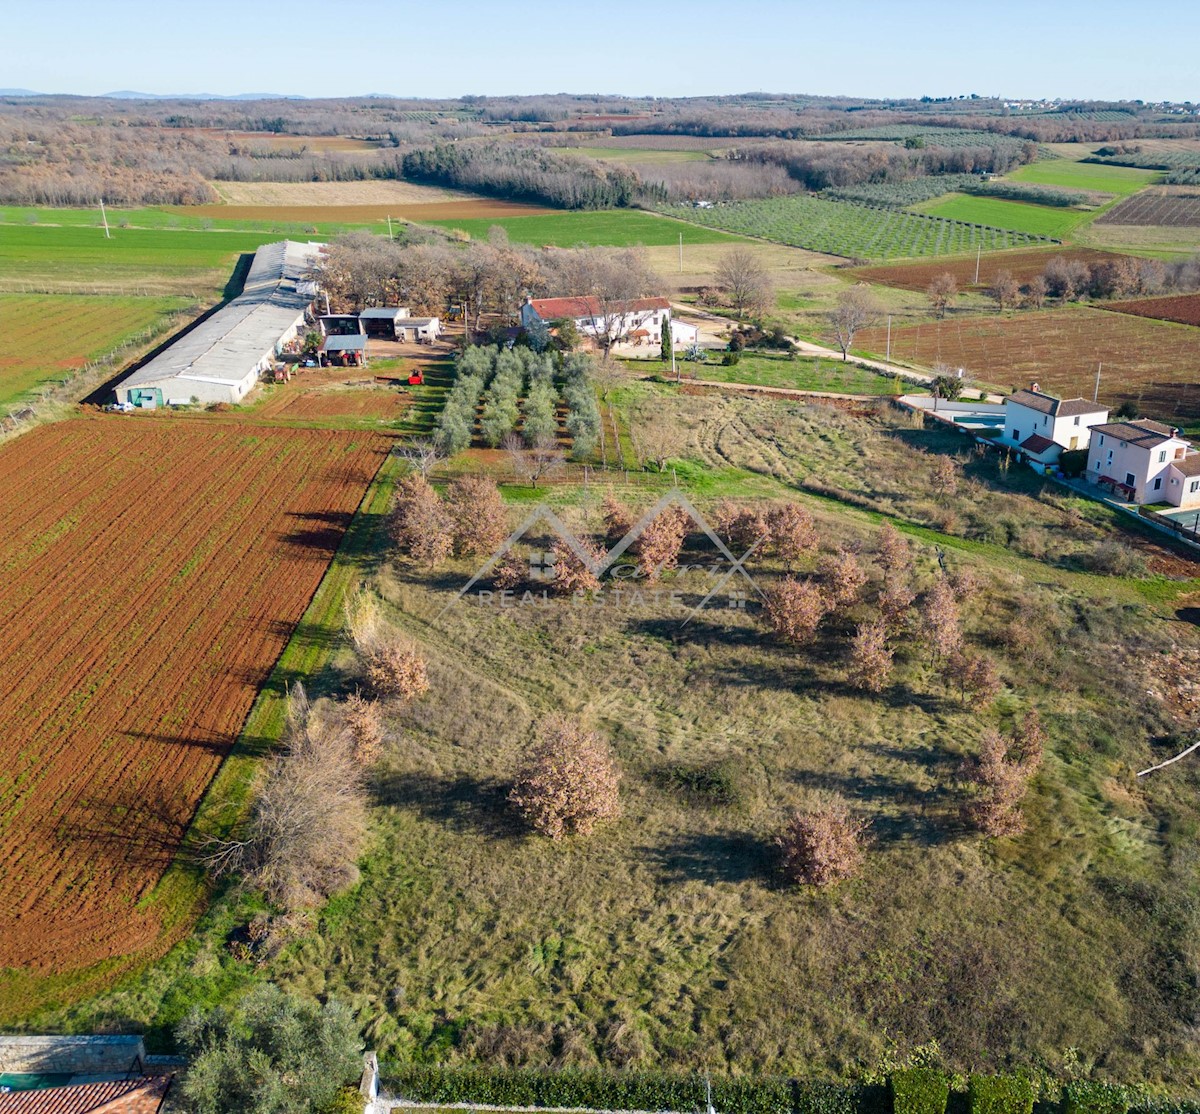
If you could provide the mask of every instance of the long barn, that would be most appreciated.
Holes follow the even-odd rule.
[[[242,294],[124,379],[116,388],[116,402],[148,407],[195,402],[240,402],[277,357],[282,346],[304,329],[306,316],[317,291],[310,278],[321,244],[283,241],[260,246],[254,257]]]

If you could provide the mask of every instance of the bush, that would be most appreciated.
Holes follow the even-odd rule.
[[[1059,468],[1067,477],[1078,477],[1086,470],[1088,453],[1087,449],[1077,449],[1075,450],[1064,450],[1059,457]]]
[[[919,1067],[900,1070],[894,1073],[890,1080],[893,1102],[893,1114],[945,1114],[949,1093],[949,1082],[947,1076],[937,1068]]]
[[[826,886],[853,876],[858,871],[863,859],[862,836],[867,826],[867,821],[854,818],[843,800],[836,798],[805,811],[797,811],[776,839],[782,853],[784,873],[793,881],[804,885]]]
[[[1034,1097],[1031,1084],[1025,1078],[1009,1076],[987,1076],[971,1075],[968,1086],[968,1100],[969,1114],[1032,1114]]]
[[[1081,555],[1080,560],[1086,570],[1116,577],[1133,577],[1144,576],[1146,572],[1146,564],[1141,555],[1126,545],[1116,540],[1107,540],[1099,544],[1089,552]]]
[[[1130,1095],[1127,1089],[1119,1085],[1096,1081],[1072,1081],[1064,1086],[1062,1100],[1063,1114],[1125,1114],[1130,1105]]]

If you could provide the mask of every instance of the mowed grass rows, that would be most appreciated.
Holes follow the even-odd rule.
[[[242,426],[232,422],[137,416],[76,418],[38,428],[0,450],[0,563],[5,589],[0,598],[0,668],[9,680],[0,696],[0,861],[0,966],[49,975],[160,950],[163,910],[146,901],[176,850],[198,801],[239,731],[259,688],[312,597],[386,449],[388,440],[371,434]],[[0,1015],[15,1007],[0,979]]]
[[[153,330],[168,314],[186,308],[189,303],[181,298],[113,297],[73,295],[0,295],[0,409],[28,398],[41,384],[59,379],[91,360],[108,354],[128,339]]]
[[[908,212],[878,208],[808,196],[795,196],[765,200],[725,203],[706,210],[685,206],[666,206],[663,211],[678,218],[711,227],[850,258],[884,259],[947,255],[977,250],[999,250],[1048,242],[1047,235],[1029,231],[1017,231]]]

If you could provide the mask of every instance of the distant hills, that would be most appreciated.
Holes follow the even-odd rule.
[[[222,95],[205,93],[163,94],[156,94],[127,90],[119,90],[99,95],[98,99],[148,100],[243,101],[264,100],[303,100],[308,99],[301,96],[273,93],[245,93],[233,95]],[[22,88],[0,88],[0,96],[8,97],[39,96],[73,96],[77,94],[48,94]]]

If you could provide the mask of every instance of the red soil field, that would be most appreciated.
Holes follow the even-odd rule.
[[[1200,227],[1200,193],[1166,187],[1141,191],[1122,201],[1097,219],[1096,224],[1117,224],[1147,226]]]
[[[0,965],[48,975],[155,948],[163,924],[152,903],[138,907],[164,873],[205,790],[234,741],[263,682],[308,605],[390,442],[374,434],[245,426],[198,420],[92,415],[44,426],[0,448],[0,631],[0,863]]]
[[[262,416],[289,418],[329,418],[333,417],[397,419],[412,402],[412,397],[396,390],[374,389],[349,389],[327,391],[311,390],[274,397],[264,405],[260,412]]]
[[[1001,388],[1026,387],[1035,379],[1046,390],[1065,397],[1092,397],[1098,363],[1103,364],[1099,400],[1115,407],[1127,399],[1136,403],[1143,416],[1180,423],[1200,417],[1200,337],[1189,327],[1083,307],[1075,309],[1020,312],[1009,317],[953,315],[942,321],[892,330],[892,356],[929,368],[941,361],[983,382]],[[886,328],[878,327],[860,332],[855,340],[864,351],[883,354],[886,342]]]
[[[1144,317],[1170,321],[1193,326],[1200,326],[1200,294],[1183,295],[1153,298],[1148,298],[1109,303],[1101,307],[1112,311]]]
[[[935,276],[949,272],[955,276],[961,290],[974,285],[976,262],[975,256],[960,256],[917,263],[855,268],[850,272],[863,281],[924,292]],[[1046,249],[983,254],[980,263],[980,286],[988,286],[1000,270],[1009,270],[1018,283],[1025,284],[1043,271],[1050,258],[1080,259],[1089,265],[1118,258],[1116,254],[1090,249]]]

